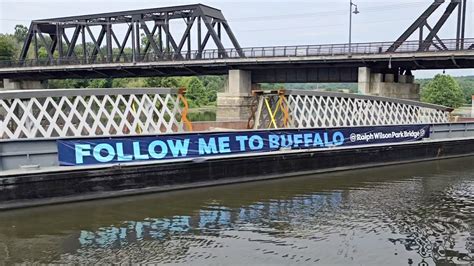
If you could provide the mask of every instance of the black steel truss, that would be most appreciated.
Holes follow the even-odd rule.
[[[242,49],[221,11],[205,5],[190,5],[109,13],[38,20],[32,21],[20,55],[20,61],[28,60],[28,51],[33,48],[34,54],[34,59],[38,60],[40,46],[44,46],[49,61],[70,61],[79,60],[83,63],[95,63],[100,56],[100,62],[113,62],[128,61],[139,62],[145,57],[153,56],[154,60],[167,59],[190,59],[192,48],[198,52],[193,59],[198,59],[208,44],[212,39],[219,52],[219,57],[223,58],[227,57],[227,51],[224,47],[222,40],[223,31],[226,33],[236,52],[243,57]],[[180,36],[170,28],[170,20],[182,20],[185,24],[185,32]],[[122,40],[118,38],[115,29],[118,25],[127,25],[127,29]],[[74,29],[72,36],[68,36],[66,29]],[[197,36],[193,39],[191,31],[194,27]],[[124,52],[131,44],[132,53]],[[94,33],[93,28],[100,28],[98,35]],[[142,38],[146,44],[142,47]],[[153,21],[153,27],[148,25]],[[76,55],[80,52],[81,56]]]
[[[428,24],[428,20],[439,7],[445,3],[445,0],[435,0],[423,13],[420,17],[418,17],[415,21],[391,46],[386,52],[396,52],[418,29],[419,33],[419,47],[418,51],[427,51],[432,46],[436,47],[439,50],[449,50],[438,35],[439,32],[446,22],[456,9],[458,10],[457,17],[456,46],[457,51],[465,48],[464,46],[466,19],[466,12],[467,0],[451,0],[446,9],[436,24],[432,27]],[[426,29],[428,33],[425,37],[425,29]]]

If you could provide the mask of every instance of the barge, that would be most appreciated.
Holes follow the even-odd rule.
[[[409,101],[367,96],[321,92],[287,91],[257,93],[247,129],[193,132],[191,121],[186,119],[187,106],[183,91],[168,89],[116,89],[112,90],[79,90],[29,91],[0,93],[1,136],[0,145],[0,210],[11,209],[159,192],[328,172],[474,155],[474,123],[450,123],[449,108]]]

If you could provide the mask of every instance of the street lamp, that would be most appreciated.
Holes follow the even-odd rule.
[[[350,15],[349,32],[349,55],[351,55],[352,34],[352,14],[354,14],[356,15],[360,13],[358,9],[358,6],[351,1],[353,0],[350,0]],[[353,7],[355,7],[355,10],[353,10]]]

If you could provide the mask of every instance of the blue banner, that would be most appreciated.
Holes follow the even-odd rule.
[[[136,162],[143,161],[190,158],[205,157],[223,155],[277,151],[281,149],[319,149],[335,147],[368,145],[419,141],[429,137],[429,125],[408,125],[404,126],[389,126],[319,129],[285,129],[281,130],[201,133],[178,134],[138,137],[90,138],[57,140],[59,161],[61,166],[70,166]]]

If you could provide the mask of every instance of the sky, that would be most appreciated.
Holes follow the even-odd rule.
[[[211,0],[127,0],[112,1],[104,0],[0,0],[0,33],[12,33],[16,24],[30,25],[30,20],[67,16],[159,7],[176,5],[201,3],[221,9],[242,47],[254,47],[284,45],[326,44],[331,43],[348,43],[349,13],[349,0],[299,0],[294,1],[228,0],[215,1]],[[394,41],[434,0],[353,0],[358,6],[361,13],[353,16],[353,23],[352,42]],[[474,11],[474,0],[468,0],[468,16],[466,37],[474,37]],[[447,23],[439,35],[444,39],[456,38],[456,22],[454,16]],[[474,75],[474,69],[467,70],[446,70],[446,73],[458,76],[467,75]],[[421,71],[415,72],[418,78],[430,77],[444,70]],[[444,7],[439,8],[433,17],[438,18],[445,8],[447,2]],[[430,24],[434,25],[437,21],[431,20]]]

